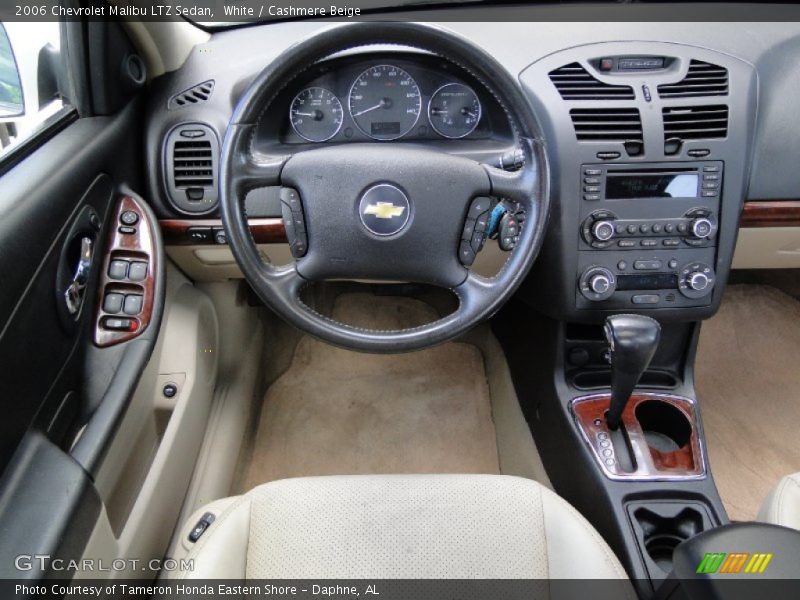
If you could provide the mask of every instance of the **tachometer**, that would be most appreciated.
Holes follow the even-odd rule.
[[[314,142],[322,142],[331,138],[339,132],[343,122],[343,108],[339,99],[327,89],[319,87],[311,87],[303,90],[295,97],[290,106],[290,122],[295,132],[304,139]]]
[[[391,140],[399,138],[411,131],[419,118],[421,111],[421,94],[416,82],[407,72],[393,65],[378,65],[369,68],[356,79],[351,88],[349,99],[349,107],[352,118],[362,132],[376,140]]]
[[[481,104],[475,92],[467,86],[459,83],[450,83],[439,88],[432,96],[428,108],[428,113],[431,125],[436,132],[447,138],[461,138],[467,136],[476,128],[481,117]]]

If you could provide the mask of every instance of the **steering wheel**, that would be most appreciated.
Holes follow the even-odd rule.
[[[541,246],[549,205],[547,164],[536,117],[515,79],[494,59],[465,39],[437,27],[412,23],[355,23],[322,30],[283,52],[262,71],[242,96],[228,126],[221,151],[220,192],[221,215],[231,251],[250,285],[266,305],[291,324],[324,341],[353,350],[386,353],[416,350],[448,341],[488,318],[502,306],[527,274]],[[374,44],[394,44],[434,53],[466,69],[493,93],[509,117],[521,147],[524,163],[519,171],[510,172],[439,151],[403,143],[380,142],[331,145],[287,155],[265,155],[252,149],[258,120],[277,94],[300,72],[334,53]],[[405,281],[430,284],[452,290],[459,305],[450,315],[419,327],[400,330],[368,330],[341,323],[319,313],[302,301],[300,295],[308,283],[332,279]],[[465,267],[459,257],[466,221],[485,212],[490,198],[502,198],[516,203],[526,212],[517,243],[501,271],[492,278],[481,277]],[[295,263],[279,267],[263,262],[248,228],[243,199],[249,190],[267,186],[281,186],[281,200],[306,230],[307,246],[301,243]]]

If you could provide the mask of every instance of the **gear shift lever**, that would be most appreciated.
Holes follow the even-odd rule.
[[[625,408],[636,385],[652,359],[659,343],[661,327],[657,321],[649,317],[630,314],[608,316],[604,330],[610,349],[610,359],[612,374],[610,407],[606,417],[608,426],[612,430],[618,429]]]

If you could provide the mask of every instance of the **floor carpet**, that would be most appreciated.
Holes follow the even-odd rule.
[[[336,348],[305,336],[298,344],[291,366],[266,392],[257,430],[239,488],[246,490],[268,481],[297,476],[380,473],[499,473],[498,452],[488,385],[481,352],[472,344],[450,343],[419,352],[391,355],[362,354]],[[405,328],[436,319],[436,314],[429,305],[414,299],[377,296],[365,293],[342,294],[334,304],[333,317],[353,325],[382,329]]]
[[[696,368],[696,386],[703,419],[711,469],[730,518],[734,520],[753,520],[761,503],[769,491],[784,475],[800,471],[800,302],[772,287],[756,285],[734,285],[727,288],[719,313],[702,325]]]

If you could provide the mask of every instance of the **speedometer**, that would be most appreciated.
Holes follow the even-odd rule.
[[[421,94],[416,82],[407,72],[393,65],[378,65],[369,68],[357,77],[351,88],[349,99],[349,109],[354,122],[363,133],[377,140],[392,140],[402,137],[412,130],[419,118],[421,111]]]

